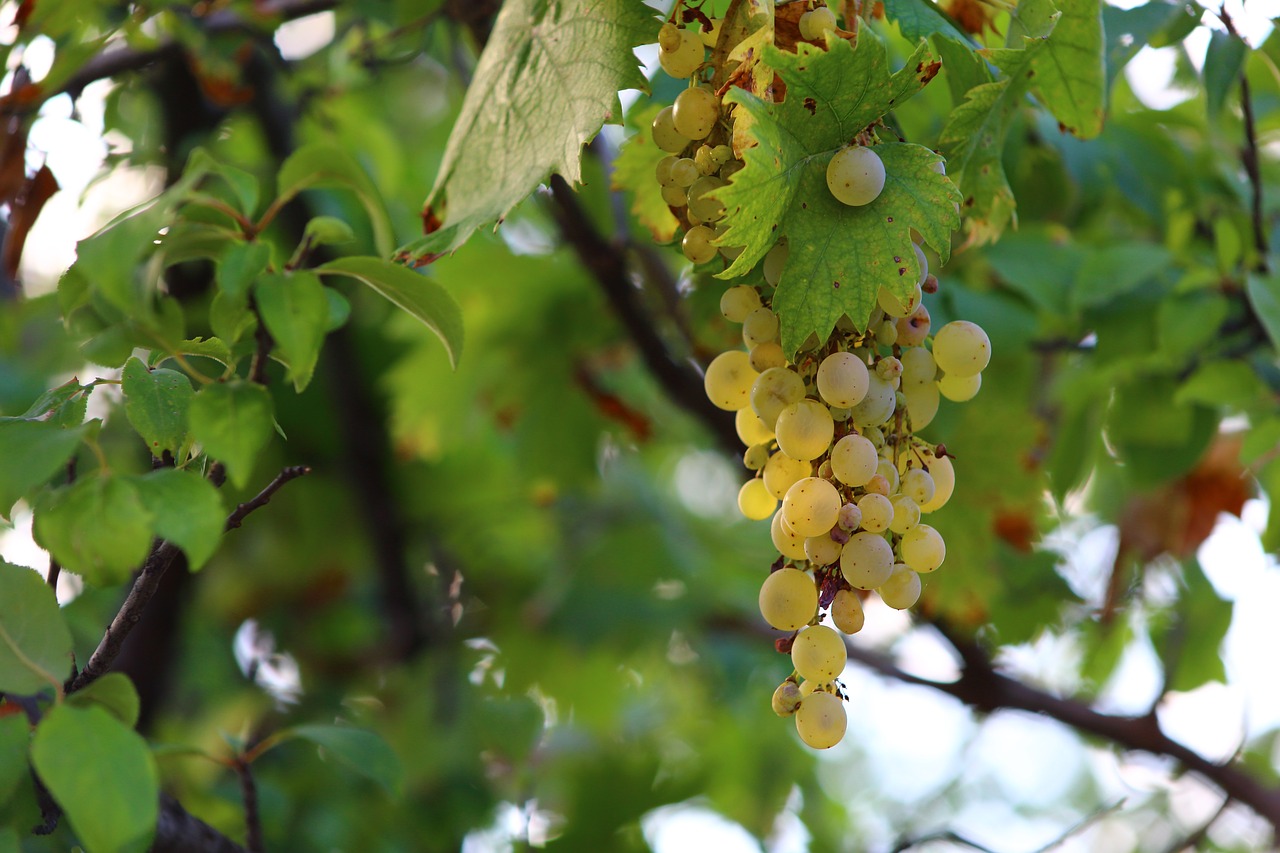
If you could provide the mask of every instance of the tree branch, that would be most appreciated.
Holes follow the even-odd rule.
[[[242,846],[232,841],[217,830],[192,815],[172,796],[162,793],[155,838],[148,853],[247,853]]]
[[[310,473],[312,469],[308,466],[291,466],[283,469],[265,488],[249,501],[238,505],[234,511],[227,518],[224,530],[228,532],[239,528],[248,515],[266,505],[280,488],[292,480]]]
[[[707,399],[701,379],[691,365],[677,362],[655,329],[639,298],[639,292],[632,281],[622,252],[603,238],[593,225],[568,184],[558,175],[553,175],[550,182],[554,204],[553,211],[563,236],[604,291],[613,308],[637,347],[647,367],[675,402],[703,422],[726,453],[736,457],[741,451],[731,414],[718,409]]]
[[[1240,157],[1251,186],[1251,217],[1254,245],[1259,255],[1256,270],[1265,273],[1269,268],[1267,257],[1269,250],[1269,243],[1263,209],[1263,185],[1260,170],[1260,160],[1255,119],[1252,104],[1251,91],[1246,71],[1242,70],[1240,76],[1241,104],[1244,122],[1244,144]],[[1217,14],[1231,37],[1244,41],[1223,4]]]
[[[256,784],[252,774],[251,766],[242,756],[235,759],[234,768],[240,783],[245,815],[246,833],[246,848],[249,853],[264,853],[263,835]]]

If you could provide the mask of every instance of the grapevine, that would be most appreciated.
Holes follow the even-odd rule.
[[[769,626],[784,633],[776,647],[791,656],[793,671],[771,697],[777,715],[794,716],[799,736],[811,748],[826,749],[841,741],[847,724],[840,677],[846,661],[845,638],[864,626],[863,600],[874,591],[889,608],[910,609],[921,597],[923,578],[943,565],[947,550],[941,534],[925,520],[952,498],[956,473],[951,453],[920,435],[935,417],[942,397],[961,403],[977,395],[992,349],[981,327],[960,319],[934,330],[926,297],[939,289],[921,243],[929,243],[944,261],[958,217],[957,193],[936,153],[903,142],[881,118],[929,81],[936,70],[922,46],[898,75],[884,72],[884,49],[868,25],[849,19],[840,28],[834,9],[807,1],[777,5],[770,17],[735,2],[721,21],[679,4],[659,34],[660,65],[690,85],[652,121],[652,140],[666,155],[655,167],[658,189],[683,233],[678,242],[685,259],[729,281],[719,300],[724,319],[741,326],[743,346],[719,353],[705,369],[705,392],[715,407],[734,412],[749,477],[738,495],[739,509],[749,519],[768,522],[778,556],[760,587],[759,610]],[[824,57],[863,69],[864,79],[843,79],[844,88],[882,89],[881,97],[859,102],[841,127],[795,130],[795,98],[814,115],[820,98],[843,98],[816,77]],[[805,241],[804,216],[825,203],[830,211],[826,248]],[[832,275],[828,256],[855,256],[858,267],[824,289],[814,270]],[[784,132],[798,138],[808,131],[807,147],[788,164]],[[773,181],[790,199],[759,201],[758,192]],[[906,201],[899,188],[911,182],[926,189]],[[814,317],[805,297],[821,292],[823,304]],[[778,218],[767,231],[760,224],[769,214]],[[772,138],[770,120],[784,127]]]

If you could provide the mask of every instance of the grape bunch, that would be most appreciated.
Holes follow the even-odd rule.
[[[741,327],[743,346],[721,353],[706,367],[705,392],[715,407],[735,412],[737,433],[746,448],[742,462],[753,475],[739,490],[738,506],[747,519],[769,521],[772,541],[779,555],[761,586],[758,605],[766,623],[787,634],[776,645],[791,656],[793,672],[774,692],[773,708],[780,716],[794,716],[800,738],[812,748],[830,748],[842,739],[846,724],[840,675],[847,659],[844,635],[856,634],[864,625],[863,599],[873,591],[892,609],[911,608],[922,594],[921,576],[939,569],[947,555],[943,538],[925,519],[948,503],[956,481],[951,454],[918,435],[934,418],[942,398],[966,402],[978,392],[992,349],[980,326],[961,319],[934,330],[923,297],[939,288],[921,246],[912,243],[920,272],[906,301],[882,287],[870,316],[844,316],[824,342],[812,336],[796,354],[784,350],[771,297],[787,261],[788,245],[779,241],[762,260],[757,281],[730,285],[719,300],[722,316]],[[667,23],[660,33],[660,60],[666,72],[691,83],[652,123],[652,140],[668,155],[655,167],[662,196],[684,229],[681,250],[695,266],[737,256],[741,249],[720,244],[727,225],[725,208],[711,193],[744,166],[734,152],[731,120],[716,92],[703,82],[708,33]],[[868,135],[834,153],[826,170],[828,190],[842,204],[859,207],[874,202],[885,186],[886,168]],[[799,18],[800,37],[820,41],[836,29],[835,15],[820,5]]]

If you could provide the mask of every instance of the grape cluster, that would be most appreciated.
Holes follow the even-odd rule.
[[[888,606],[901,610],[915,605],[922,592],[921,576],[939,569],[947,554],[943,537],[923,519],[946,504],[955,485],[955,469],[947,450],[917,435],[933,420],[942,397],[963,402],[977,393],[992,350],[986,333],[974,323],[956,320],[935,331],[923,296],[938,289],[921,247],[913,244],[920,273],[906,301],[882,287],[869,317],[844,317],[824,342],[812,336],[797,354],[784,351],[772,299],[789,251],[782,241],[765,256],[759,272],[764,282],[730,285],[719,302],[724,318],[741,326],[743,348],[723,352],[708,364],[703,383],[713,405],[736,413],[736,431],[746,447],[742,462],[754,474],[738,492],[739,509],[749,520],[769,520],[772,540],[779,554],[759,593],[760,612],[769,625],[790,635],[778,641],[778,650],[790,653],[794,671],[772,696],[775,713],[795,717],[800,738],[813,748],[830,748],[842,739],[846,724],[840,676],[847,658],[843,634],[855,634],[864,626],[863,598],[874,590]],[[660,62],[671,76],[690,79],[690,86],[653,120],[653,140],[668,156],[656,165],[662,196],[683,226],[682,253],[696,265],[741,251],[718,243],[725,226],[725,208],[710,194],[741,168],[718,96],[698,79],[705,68],[705,35],[667,23],[660,33]],[[827,169],[828,189],[837,200],[852,207],[873,203],[885,185],[886,170],[873,145],[850,145],[835,153]],[[800,18],[801,37],[820,41],[836,28],[835,15],[822,5]]]

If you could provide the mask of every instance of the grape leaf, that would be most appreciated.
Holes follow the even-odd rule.
[[[0,690],[17,695],[32,695],[45,688],[57,686],[71,669],[72,640],[52,589],[39,574],[26,568],[0,561]],[[4,792],[0,789],[0,803]]]
[[[1019,7],[1020,33],[1025,45],[1018,49],[1007,48],[982,52],[1004,75],[1001,79],[970,88],[965,101],[952,110],[937,142],[946,154],[951,173],[957,180],[963,193],[966,224],[972,239],[978,243],[993,242],[1010,222],[1016,222],[1014,196],[1003,167],[1002,156],[1006,137],[1016,113],[1023,102],[1035,75],[1032,63],[1061,17],[1046,0],[1029,0]]]
[[[953,18],[930,0],[885,0],[885,14],[888,19],[897,23],[904,37],[914,41],[926,38],[936,34],[964,45],[972,45],[970,37],[958,27]]]
[[[650,130],[651,122],[663,106],[655,105],[628,116],[628,124],[635,122],[636,132],[624,142],[614,163],[611,189],[628,191],[632,197],[631,211],[649,231],[657,243],[671,243],[677,228],[677,220],[662,197],[655,176],[656,164],[669,155],[654,143]]]
[[[618,90],[649,88],[630,49],[656,40],[659,21],[640,0],[512,0],[503,4],[450,137],[434,187],[426,200],[427,209],[444,213],[443,227],[404,250],[415,256],[447,253],[459,247],[481,224],[502,218],[553,172],[563,175],[570,184],[580,182],[580,150],[609,119],[617,119]]]
[[[1061,16],[1049,37],[1032,58],[1033,83],[1037,97],[1058,121],[1062,130],[1084,139],[1096,137],[1102,130],[1106,97],[1106,80],[1101,5],[1101,0],[1055,0]],[[1047,0],[1040,0],[1047,6]]]
[[[745,166],[716,194],[728,211],[722,244],[746,248],[719,278],[733,278],[751,269],[779,239],[787,239],[790,253],[773,303],[781,321],[782,347],[793,354],[812,332],[824,339],[842,314],[858,323],[864,323],[882,286],[901,297],[909,295],[919,272],[909,233],[914,226],[945,260],[949,253],[951,231],[960,223],[955,208],[961,197],[948,178],[932,170],[940,157],[922,146],[887,141],[873,147],[886,167],[886,185],[877,200],[858,208],[837,202],[826,187],[826,165],[834,154],[889,111],[917,93],[939,69],[928,45],[922,44],[897,74],[889,75],[885,46],[867,30],[856,49],[845,40],[833,40],[826,51],[801,42],[794,54],[767,47],[763,60],[782,76],[788,87],[782,104],[767,102],[739,89],[725,97],[751,120],[750,136],[757,144],[743,151]]]

